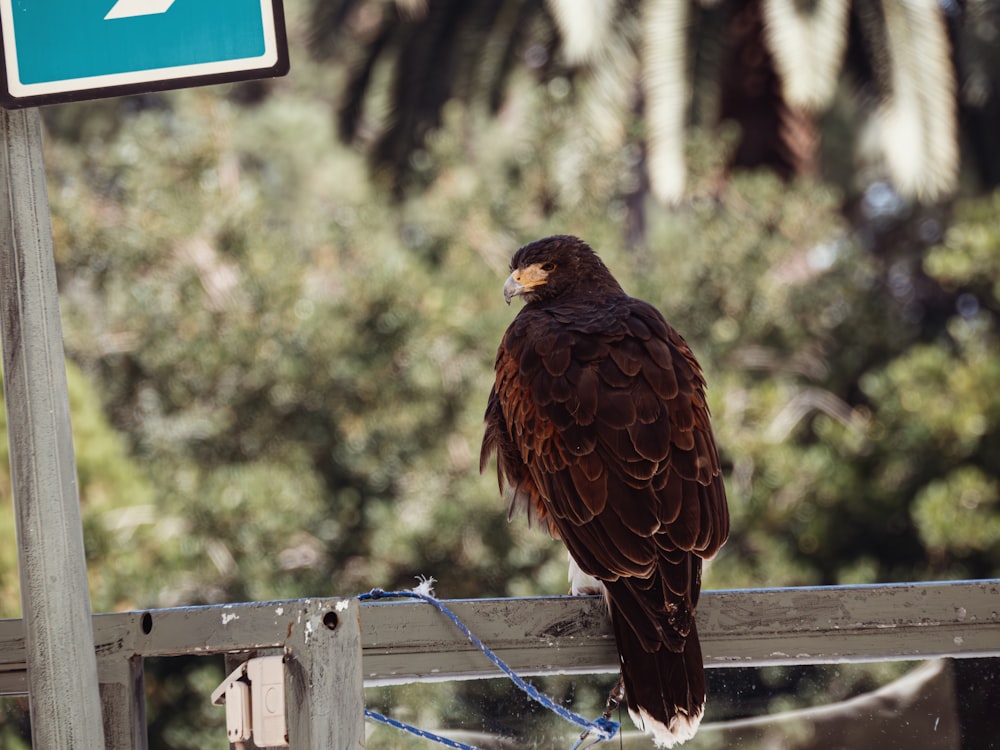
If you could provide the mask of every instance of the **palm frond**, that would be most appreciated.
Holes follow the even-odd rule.
[[[366,98],[369,92],[377,64],[390,44],[396,29],[392,24],[382,24],[373,36],[363,55],[351,66],[348,78],[345,84],[337,114],[338,133],[343,141],[350,141],[360,130],[365,107]]]
[[[735,123],[739,127],[738,139],[728,164],[732,168],[767,168],[786,178],[795,175],[814,158],[808,151],[809,139],[801,137],[808,132],[808,120],[812,115],[802,108],[791,108],[784,100],[780,78],[775,68],[773,56],[764,40],[764,21],[760,0],[751,0],[742,4],[728,20],[726,31],[727,51],[720,76],[720,100],[719,121]]]
[[[936,0],[884,0],[883,7],[887,46],[890,53],[887,92],[879,111],[881,144],[893,182],[901,192],[928,201],[939,199],[955,190],[958,173],[958,150],[956,130],[956,87],[944,17]]]
[[[626,137],[626,125],[635,112],[637,89],[636,81],[639,77],[639,61],[636,49],[636,41],[639,35],[638,19],[634,9],[620,2],[612,17],[607,20],[608,27],[600,39],[588,53],[590,59],[572,72],[573,88],[587,135],[607,147],[622,144]]]
[[[682,196],[686,180],[686,168],[683,149],[686,117],[690,96],[687,73],[687,58],[689,11],[687,3],[674,0],[648,0],[643,9],[641,56],[642,60],[648,154],[648,169],[651,191],[656,199],[665,204],[674,203]]]
[[[318,2],[311,2],[309,8],[309,27],[311,31],[308,41],[310,49],[314,54],[320,57],[330,57],[337,48],[337,42],[341,35],[348,18],[359,10],[359,6],[363,5],[363,0],[325,0]]]
[[[505,83],[528,39],[546,35],[547,18],[542,0],[399,0],[376,3],[363,0],[315,0],[312,5],[312,50],[319,57],[336,57],[349,71],[337,109],[340,139],[349,141],[360,137],[369,148],[369,157],[376,172],[386,177],[398,197],[419,171],[414,169],[412,157],[423,148],[427,135],[441,124],[443,108],[449,100],[486,104],[494,113],[501,105]]]
[[[848,0],[817,0],[808,6],[795,0],[764,0],[762,6],[765,39],[782,82],[784,99],[789,105],[815,111],[823,109],[829,105],[835,93],[846,47],[850,4]]]
[[[574,66],[590,62],[607,46],[615,12],[615,0],[547,0],[547,5],[558,28],[562,40],[561,51],[567,64]]]

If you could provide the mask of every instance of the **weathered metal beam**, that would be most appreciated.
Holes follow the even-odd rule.
[[[1000,656],[1000,580],[982,581],[724,591],[704,591],[697,618],[707,667],[803,664]],[[336,610],[343,599],[313,599],[157,610],[94,616],[98,659],[222,653],[288,647],[311,619]],[[511,667],[525,674],[613,672],[619,667],[603,602],[598,597],[554,597],[544,598],[446,601],[447,605]],[[365,603],[360,606],[362,673],[366,685],[497,676],[497,671],[448,620],[426,603],[408,600]],[[17,672],[24,660],[21,621],[0,621],[0,687],[17,684]]]
[[[1000,580],[983,581],[730,591],[716,592],[709,607],[699,610],[699,630],[705,646],[707,666],[756,666],[796,663],[806,664],[914,660],[942,657],[968,658],[1000,656]]]
[[[617,671],[619,662],[605,605],[600,597],[565,597],[446,601],[446,605],[492,650],[518,673],[529,675]],[[425,680],[469,679],[501,676],[500,672],[450,621],[426,603],[412,600],[388,601],[365,604],[362,609],[363,668],[366,685],[404,683]]]
[[[706,667],[834,663],[1000,655],[1000,581],[718,591],[704,591],[697,616]],[[617,672],[619,664],[604,604],[598,597],[545,599],[476,600],[447,603],[475,634],[516,670],[524,674]],[[410,602],[365,605],[362,610],[363,663],[366,685],[433,679],[464,679],[497,675],[496,669],[441,615],[424,603]]]

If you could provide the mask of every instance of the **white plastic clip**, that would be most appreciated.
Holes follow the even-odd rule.
[[[230,742],[238,747],[252,736],[257,747],[288,747],[288,742],[285,703],[284,672],[283,656],[277,655],[250,659],[239,666],[212,693],[212,704],[226,706],[227,736]]]

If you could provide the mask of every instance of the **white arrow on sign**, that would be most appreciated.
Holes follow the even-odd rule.
[[[107,20],[159,14],[164,13],[174,4],[175,0],[118,0],[103,19]]]

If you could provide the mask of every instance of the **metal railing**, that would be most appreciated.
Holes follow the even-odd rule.
[[[226,654],[230,664],[276,648],[285,655],[289,744],[298,750],[358,747],[364,736],[364,686],[496,677],[496,669],[442,614],[420,601],[383,601],[361,604],[354,598],[319,598],[220,605],[95,615],[93,621],[106,746],[110,750],[146,748],[143,659],[155,657]],[[711,668],[1000,656],[1000,580],[984,581],[722,591],[704,591],[698,616],[705,663]],[[605,606],[598,596],[447,601],[449,608],[512,668],[525,675],[616,672],[619,666]],[[0,695],[28,693],[22,620],[0,620]]]

